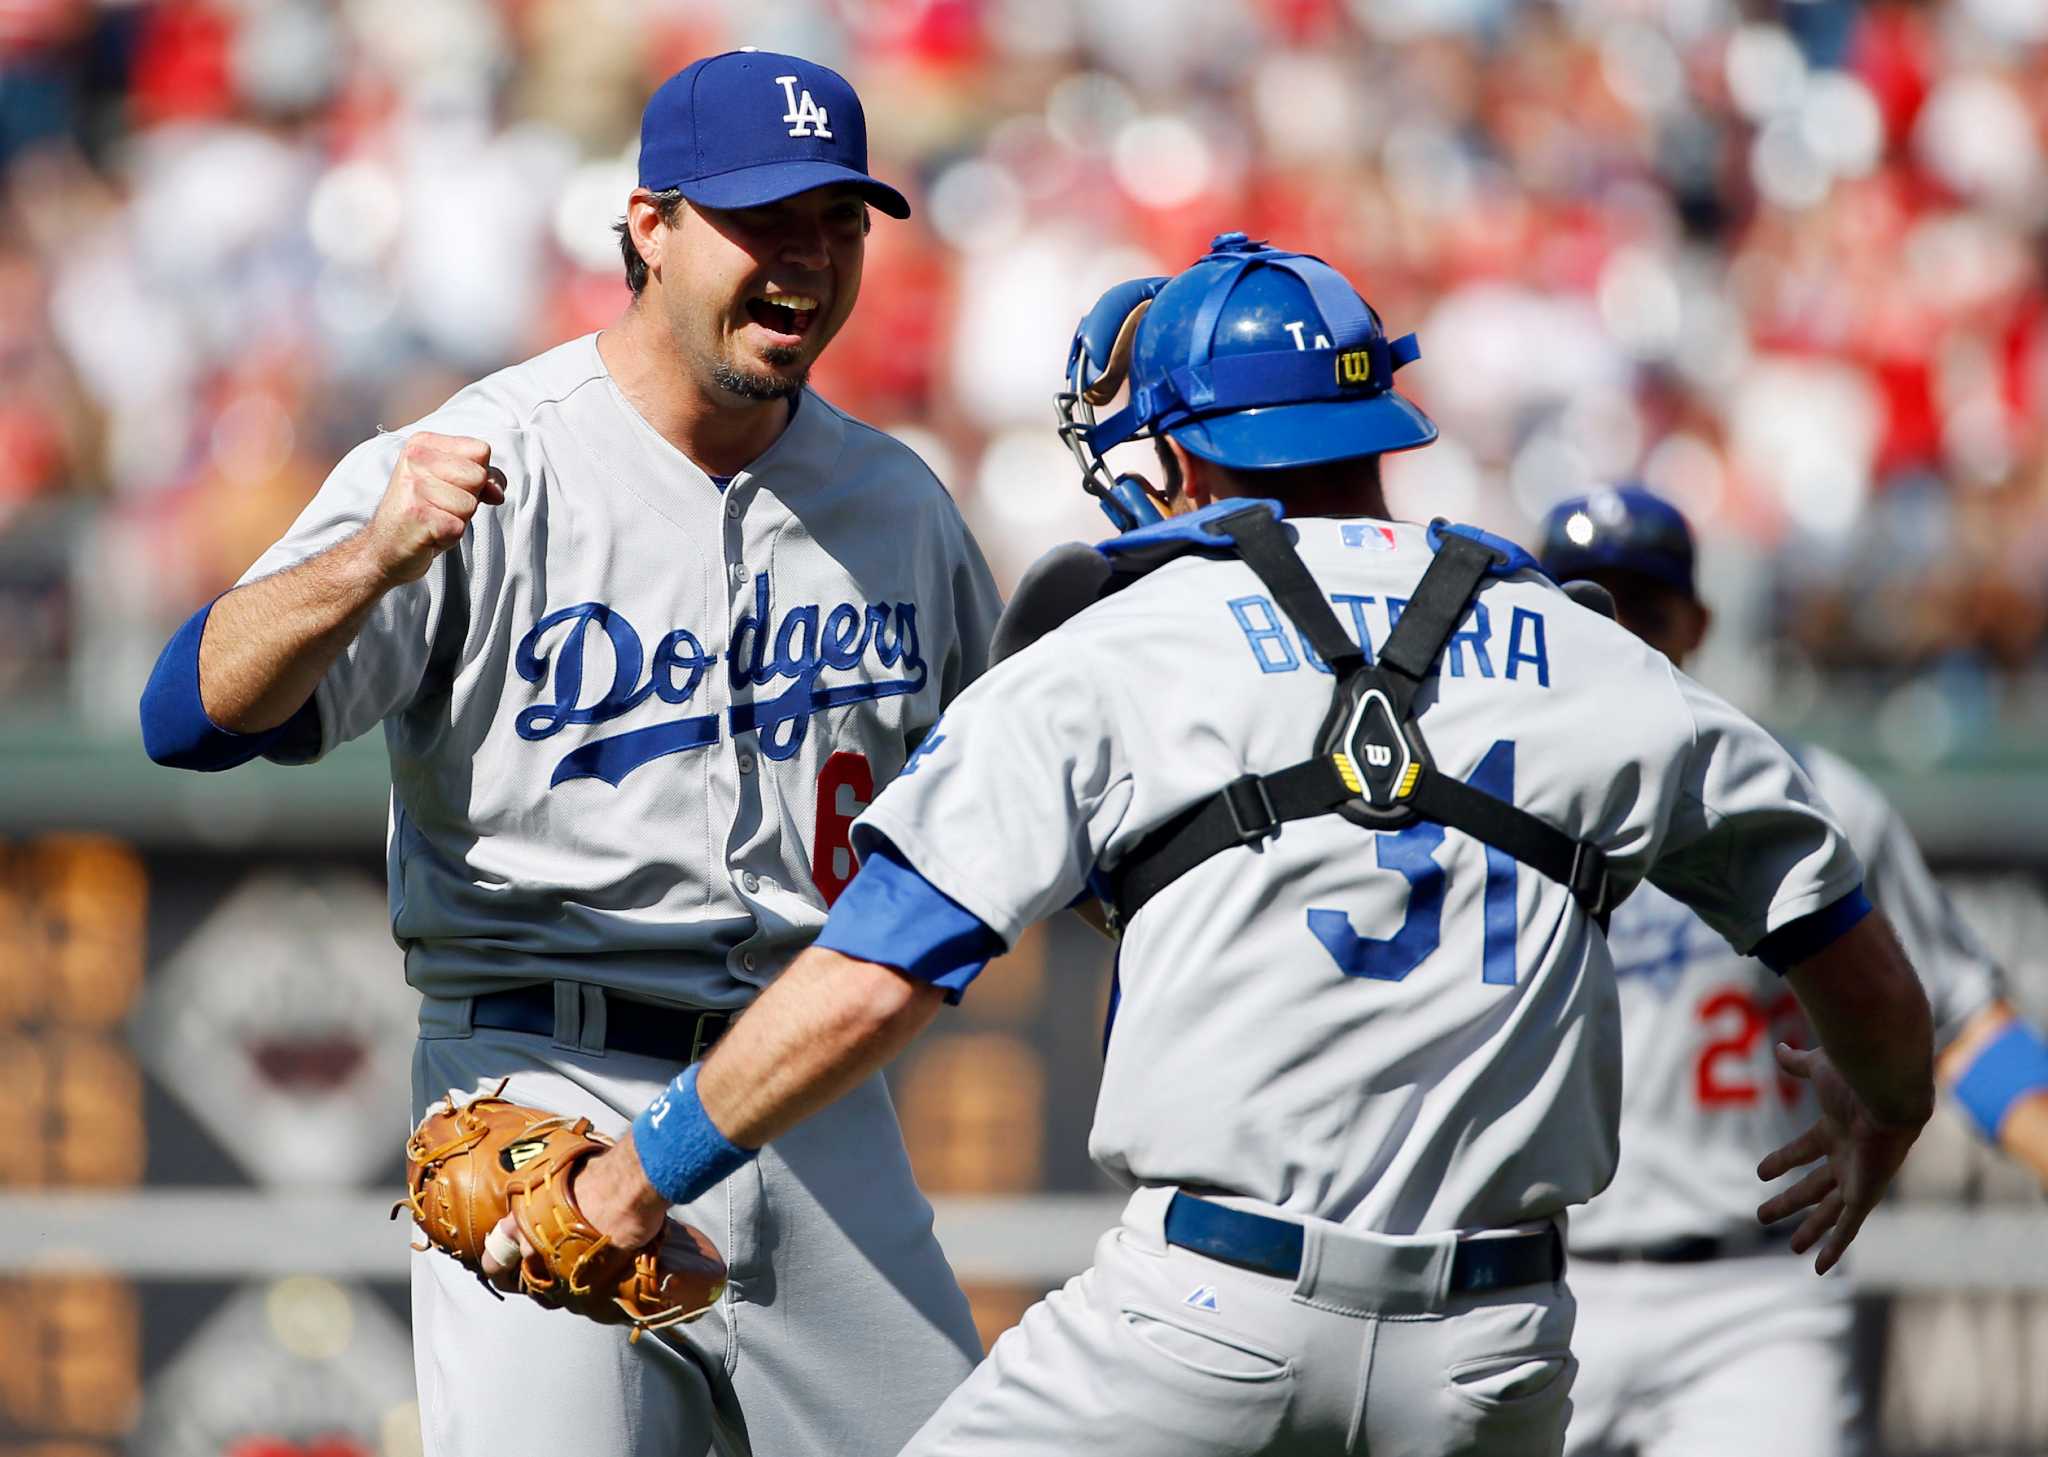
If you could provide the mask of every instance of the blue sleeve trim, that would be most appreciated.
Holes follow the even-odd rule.
[[[2016,1104],[2035,1094],[2048,1092],[2048,1043],[2035,1028],[2016,1018],[2000,1033],[1981,1048],[1952,1088],[1956,1097],[1982,1134],[1995,1145],[2005,1118]]]
[[[692,1063],[636,1117],[632,1129],[635,1150],[650,1184],[672,1204],[688,1204],[756,1157],[758,1151],[741,1148],[726,1138],[716,1127],[702,1105],[696,1085],[700,1064]]]
[[[1827,947],[1867,916],[1873,908],[1860,883],[1856,888],[1828,906],[1787,923],[1766,935],[1750,953],[1781,975]]]
[[[213,604],[209,602],[183,624],[160,654],[140,700],[140,718],[145,749],[151,759],[160,765],[209,772],[231,769],[258,757],[284,736],[289,724],[248,736],[218,727],[205,713],[199,682],[199,645]]]
[[[866,846],[859,871],[839,897],[816,944],[848,956],[897,969],[913,979],[944,989],[949,1003],[957,1003],[966,987],[1006,947],[1000,937],[977,917],[925,880],[887,839],[874,835]]]

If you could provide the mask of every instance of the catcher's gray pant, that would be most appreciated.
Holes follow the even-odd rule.
[[[1697,1263],[1575,1261],[1570,1275],[1581,1304],[1575,1348],[1582,1364],[1567,1450],[1575,1457],[1630,1453],[1648,1457],[1838,1457],[1849,1449],[1860,1402],[1850,1360],[1854,1313],[1851,1289],[1838,1273],[1818,1280],[1806,1259],[1773,1250]]]
[[[628,1343],[628,1333],[515,1297],[500,1300],[451,1258],[434,1251],[412,1257],[413,1338],[426,1457],[514,1457],[542,1453],[597,1457],[809,1457],[813,1454],[877,1457],[897,1451],[973,1366],[981,1351],[968,1306],[932,1233],[932,1210],[914,1184],[888,1094],[879,1076],[792,1132],[699,1201],[674,1212],[712,1237],[729,1263],[731,1284],[716,1308],[700,1320]],[[617,1136],[679,1069],[674,1064],[629,1054],[567,1050],[545,1037],[468,1027],[465,1002],[428,999],[412,1070],[415,1120],[452,1087],[461,1098],[511,1079],[504,1096],[551,1111],[590,1118],[598,1130]]]
[[[1456,1454],[1544,1457],[1559,1453],[1571,1405],[1573,1298],[1562,1282],[1443,1297],[1456,1236],[1384,1239],[1309,1221],[1300,1276],[1293,1280],[1257,1273],[1164,1243],[1162,1227],[1172,1188],[1146,1188],[1130,1199],[1122,1224],[1099,1241],[1094,1267],[1035,1305],[904,1450],[903,1457],[1051,1457],[1098,1451],[1133,1457],[1356,1454],[1360,1457],[1452,1457]]]

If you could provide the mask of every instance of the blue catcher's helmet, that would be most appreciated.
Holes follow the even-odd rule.
[[[1605,488],[1561,502],[1546,515],[1541,532],[1540,560],[1545,571],[1559,582],[1605,570],[1630,571],[1661,582],[1695,598],[1695,541],[1686,519],[1673,505],[1639,485],[1627,485],[1616,488]]]
[[[1238,232],[1217,235],[1206,256],[1172,279],[1137,279],[1109,291],[1083,321],[1069,355],[1069,390],[1060,396],[1061,433],[1080,462],[1086,484],[1121,528],[1143,523],[1145,501],[1134,499],[1126,477],[1112,481],[1100,456],[1122,441],[1165,433],[1199,457],[1242,470],[1281,469],[1412,449],[1433,442],[1437,428],[1419,408],[1392,389],[1393,372],[1419,356],[1412,334],[1389,342],[1377,315],[1340,274],[1316,257],[1268,247]],[[1106,404],[1127,375],[1131,393],[1126,407],[1097,422],[1092,407]]]

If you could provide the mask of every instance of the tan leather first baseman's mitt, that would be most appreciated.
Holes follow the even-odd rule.
[[[427,1240],[482,1278],[486,1237],[509,1210],[531,1250],[519,1262],[519,1289],[544,1305],[567,1309],[602,1323],[631,1325],[634,1335],[701,1316],[718,1298],[726,1282],[726,1264],[704,1232],[671,1220],[664,1238],[634,1249],[617,1246],[584,1218],[568,1192],[572,1175],[582,1162],[611,1146],[614,1140],[594,1131],[588,1119],[573,1120],[506,1100],[496,1092],[458,1105],[453,1094],[424,1118],[407,1142],[408,1194],[392,1210],[409,1209]]]

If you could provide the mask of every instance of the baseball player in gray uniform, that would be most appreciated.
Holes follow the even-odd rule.
[[[1731,1453],[1822,1457],[1845,1450],[1858,1408],[1850,1350],[1853,1289],[1838,1280],[1813,1283],[1785,1247],[1791,1230],[1756,1223],[1755,1150],[1785,1141],[1814,1116],[1810,1086],[1777,1067],[1774,1042],[1807,1040],[1797,998],[1764,963],[1742,956],[1681,902],[1647,884],[1616,910],[1609,930],[1622,1014],[1623,1080],[1620,1158],[1612,1185],[1571,1220],[1581,1371],[1568,1447],[1575,1452],[1633,1451],[1648,1457],[1719,1457]],[[1863,776],[1825,749],[1789,744],[1865,865],[1865,890],[1889,915],[1932,1003],[1938,1081],[1952,1090],[1978,1130],[2048,1177],[2048,1048],[2001,997],[1999,969],[1949,905],[1899,816]],[[1694,536],[1676,508],[1637,485],[1567,499],[1545,518],[1541,562],[1557,580],[1592,579],[1610,590],[1622,625],[1681,665],[1705,637],[1709,612],[1696,596]]]
[[[617,324],[482,380],[418,423],[368,441],[344,459],[288,535],[167,647],[143,703],[149,749],[162,762],[217,769],[258,756],[301,762],[382,723],[391,757],[390,909],[422,1005],[413,1115],[447,1092],[489,1090],[623,1134],[629,1120],[811,941],[853,871],[849,826],[984,662],[998,596],[950,497],[911,451],[804,389],[807,368],[847,320],[859,288],[869,208],[907,217],[902,195],[867,174],[864,114],[843,78],[800,57],[745,51],[694,63],[650,100],[622,240],[634,300]],[[827,1114],[679,1214],[714,1238],[732,1270],[727,1295],[706,1320],[630,1346],[623,1333],[495,1295],[443,1256],[415,1258],[413,1331],[428,1453],[868,1453],[898,1448],[974,1364],[980,1344],[910,1172],[883,1082],[867,1077]]]
[[[1225,234],[1186,272],[1113,289],[1081,328],[1065,427],[1094,468],[1111,444],[1148,434],[1170,464],[1166,489],[1093,477],[1125,521],[1160,504],[1197,509],[1042,563],[1018,596],[1063,595],[1066,615],[963,694],[854,828],[863,865],[822,934],[703,1064],[685,1070],[578,1183],[584,1212],[623,1240],[646,1237],[671,1201],[743,1176],[760,1149],[865,1080],[1029,924],[1090,893],[1113,905],[1123,938],[1091,1153],[1135,1193],[1090,1270],[1033,1308],[904,1451],[916,1454],[1556,1453],[1570,1405],[1573,1302],[1564,1280],[1562,1217],[1613,1173],[1620,1034],[1602,921],[1617,894],[1646,875],[1786,971],[1827,1048],[1796,1062],[1821,1090],[1824,1116],[1773,1160],[1820,1162],[1775,1211],[1807,1210],[1796,1245],[1838,1259],[1931,1108],[1927,1003],[1803,774],[1774,740],[1608,619],[1573,603],[1517,548],[1467,528],[1388,521],[1376,457],[1433,440],[1436,429],[1390,380],[1414,353],[1321,261]],[[1091,416],[1127,368],[1130,404],[1098,423]]]

